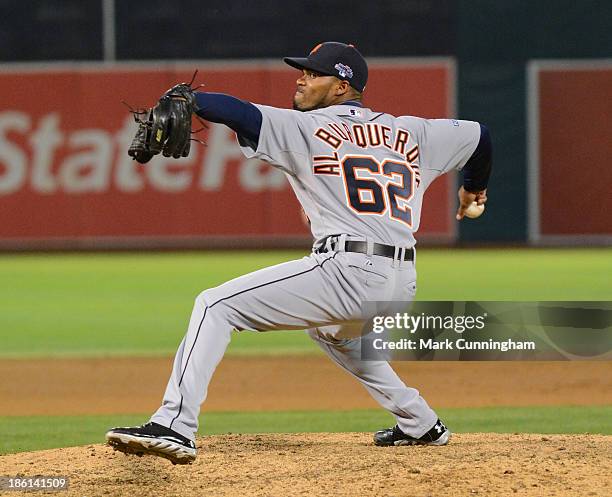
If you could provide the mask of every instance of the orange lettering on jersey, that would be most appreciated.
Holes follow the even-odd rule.
[[[367,143],[366,134],[363,125],[359,124],[355,124],[354,126],[353,124],[353,131],[355,138],[355,142],[358,146],[362,148],[366,148],[367,147]]]
[[[406,157],[409,163],[415,162],[419,155],[418,143],[406,154]]]
[[[340,168],[339,157],[338,152],[334,152],[333,156],[326,156],[322,155],[313,157],[313,161],[316,163],[312,165],[314,175],[315,174],[322,175],[327,175],[340,176]]]
[[[376,147],[383,146],[390,150],[402,154],[410,163],[418,158],[418,147],[414,147],[406,154],[407,145],[410,139],[410,132],[399,128],[394,136],[394,130],[389,126],[377,123],[354,124],[350,126],[343,122],[330,122],[324,127],[318,128],[314,135],[335,149],[339,148],[345,143],[355,144],[361,148]]]
[[[389,142],[391,130],[392,129],[386,126],[382,125],[381,124],[382,134],[382,139],[383,145],[387,148],[391,149],[391,146]]]
[[[380,127],[378,124],[366,123],[366,127],[370,144],[370,146],[375,147],[380,145],[382,141],[382,135]]]
[[[343,121],[342,125],[344,128],[349,138],[349,140],[351,143],[355,143],[354,142],[349,126],[345,123]]]
[[[346,130],[342,129],[338,124],[334,123],[329,123],[328,125],[332,131],[334,131],[342,140],[351,142],[353,141],[351,135],[346,133]]]
[[[313,164],[313,174],[320,175],[325,175],[340,176],[340,167],[339,162],[335,164]]]
[[[335,149],[339,148],[343,141],[337,137],[333,135],[328,131],[322,128],[318,128],[315,133],[314,136],[320,139],[331,146]]]
[[[398,128],[396,138],[393,146],[393,150],[403,155],[405,154],[406,145],[410,138],[410,134],[406,131],[402,129]]]
[[[408,167],[414,172],[415,182],[415,188],[418,188],[420,184],[421,180],[419,165],[415,163],[408,165]]]

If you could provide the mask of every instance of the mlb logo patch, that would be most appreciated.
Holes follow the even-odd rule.
[[[363,112],[359,109],[357,109],[351,108],[349,111],[352,116],[361,117],[363,117]]]

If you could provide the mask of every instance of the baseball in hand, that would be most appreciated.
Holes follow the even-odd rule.
[[[472,219],[478,218],[484,212],[485,208],[484,204],[480,205],[479,206],[475,200],[465,211],[465,216]]]

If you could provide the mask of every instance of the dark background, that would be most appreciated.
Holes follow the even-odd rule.
[[[208,0],[115,0],[116,60],[133,60],[278,58],[287,55],[303,55],[320,41],[333,40],[354,43],[366,57],[387,56],[451,56],[456,59],[458,71],[457,117],[483,122],[491,128],[494,144],[494,173],[490,187],[489,215],[473,222],[460,224],[461,239],[500,242],[524,241],[526,237],[526,61],[535,58],[593,58],[612,57],[612,2],[603,0],[557,1],[497,0],[382,0],[375,2],[356,0],[349,2],[313,0],[306,2],[290,2],[278,0],[234,1]],[[0,61],[103,60],[102,0],[0,0]]]

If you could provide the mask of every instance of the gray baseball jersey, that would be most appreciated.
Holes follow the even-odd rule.
[[[245,156],[260,158],[283,170],[309,219],[316,246],[326,237],[343,233],[373,238],[379,243],[409,247],[415,244],[414,234],[418,229],[424,192],[436,177],[452,169],[461,169],[474,151],[480,138],[480,128],[477,122],[442,119],[430,120],[409,116],[397,117],[350,105],[337,105],[309,112],[302,112],[257,105],[263,116],[259,142],[256,150],[243,142],[241,147]]]

